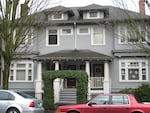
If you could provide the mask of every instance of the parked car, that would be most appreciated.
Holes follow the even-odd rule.
[[[44,108],[42,106],[42,100],[37,99],[27,94],[22,92],[18,92],[7,90],[0,90],[0,113],[44,113]]]
[[[100,94],[91,100],[87,103],[85,104],[67,105],[61,106],[57,109],[56,113],[150,113],[150,103],[146,102],[145,104],[143,103],[138,103],[135,98],[134,95],[128,94]]]

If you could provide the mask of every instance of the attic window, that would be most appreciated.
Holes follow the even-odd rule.
[[[64,14],[60,13],[54,13],[49,15],[48,16],[48,20],[63,20],[64,18]]]
[[[83,18],[86,19],[97,19],[104,18],[104,12],[102,11],[90,11],[88,12],[83,14]]]
[[[92,17],[97,17],[98,15],[99,14],[95,11],[96,12],[89,12],[89,17],[94,18]]]
[[[54,19],[61,19],[62,18],[62,14],[57,13],[59,14],[54,14]]]

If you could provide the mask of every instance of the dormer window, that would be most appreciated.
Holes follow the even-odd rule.
[[[67,20],[68,19],[68,15],[64,13],[52,13],[54,14],[49,14],[48,16],[48,20]]]
[[[60,13],[56,14],[53,15],[54,19],[62,19],[62,14],[58,14]]]
[[[100,11],[91,11],[83,13],[83,19],[97,19],[104,18],[104,12]]]
[[[89,17],[92,18],[97,18],[98,17],[98,13],[95,11],[91,12],[89,12]]]

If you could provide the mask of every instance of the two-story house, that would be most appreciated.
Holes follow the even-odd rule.
[[[150,83],[150,77],[149,75],[150,71],[150,66],[149,68],[150,60],[149,55],[143,50],[137,46],[138,39],[136,33],[137,28],[142,34],[143,32],[144,39],[139,41],[146,42],[143,40],[148,40],[148,34],[144,27],[149,27],[148,21],[150,17],[142,14],[118,8],[109,6],[103,6],[93,4],[83,7],[67,7],[59,6],[48,9],[38,13],[37,18],[35,21],[35,25],[33,28],[34,32],[32,40],[30,40],[30,45],[25,49],[20,49],[24,52],[19,53],[13,61],[10,68],[10,76],[9,87],[10,89],[26,91],[26,92],[34,94],[39,98],[42,98],[42,73],[48,70],[82,70],[86,71],[89,77],[88,90],[88,94],[89,98],[93,95],[100,93],[106,93],[117,92],[125,88],[133,88],[137,87],[143,83]],[[69,92],[70,93],[75,93],[76,89],[76,79],[70,78],[64,79],[57,79],[54,81],[55,101],[56,103],[62,101],[64,97],[59,93]],[[137,27],[134,29],[131,25],[132,20],[136,23]],[[75,103],[75,98],[69,102]],[[134,34],[135,37],[128,37]]]

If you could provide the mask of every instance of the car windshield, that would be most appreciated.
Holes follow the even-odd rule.
[[[16,92],[16,93],[25,98],[34,98],[34,97],[30,95],[23,92]]]

